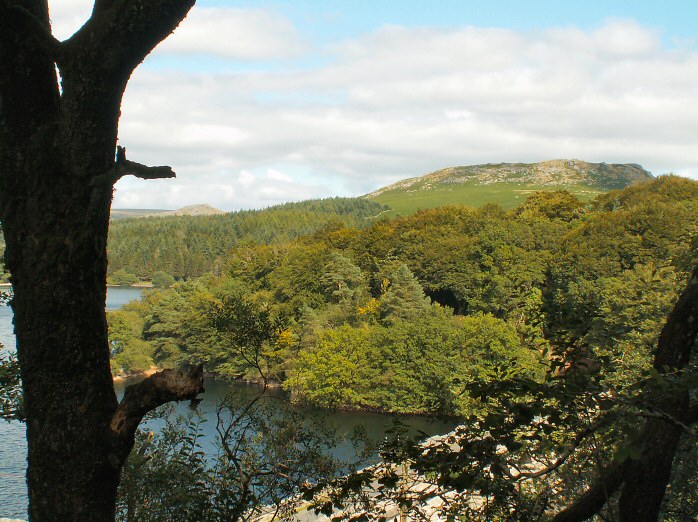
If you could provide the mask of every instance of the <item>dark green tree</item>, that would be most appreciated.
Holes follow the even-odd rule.
[[[152,281],[154,288],[168,288],[174,284],[175,280],[173,276],[165,272],[161,271],[158,271],[153,274]]]
[[[380,300],[381,313],[384,321],[389,322],[398,319],[414,319],[425,313],[431,305],[430,300],[425,295],[422,286],[407,266],[403,263],[398,265],[384,280],[385,291]]]
[[[119,269],[112,274],[108,279],[108,283],[112,285],[121,286],[128,286],[133,285],[139,282],[139,278],[135,275],[126,271],[125,269]]]
[[[331,256],[331,259],[325,267],[321,277],[321,281],[326,291],[334,301],[339,302],[351,301],[355,295],[365,284],[365,280],[360,268],[354,264],[351,260],[338,252],[334,252]]]

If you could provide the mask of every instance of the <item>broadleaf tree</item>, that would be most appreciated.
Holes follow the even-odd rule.
[[[120,471],[132,447],[136,429],[145,412],[167,401],[193,398],[202,390],[203,376],[200,367],[184,372],[165,370],[127,389],[120,404],[115,394],[110,370],[105,309],[107,257],[106,246],[113,186],[124,174],[150,179],[175,176],[170,167],[149,167],[126,159],[125,149],[116,146],[122,96],[131,74],[159,42],[172,33],[194,4],[194,0],[96,0],[90,18],[72,37],[60,42],[51,33],[48,0],[0,0],[0,217],[6,242],[5,261],[15,293],[12,302],[23,395],[23,414],[27,421],[29,517],[33,520],[113,520]]]

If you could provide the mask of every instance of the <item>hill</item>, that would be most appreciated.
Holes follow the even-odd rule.
[[[225,214],[225,212],[206,204],[200,204],[196,205],[189,205],[176,210],[166,211],[156,214],[156,217],[173,216],[197,216],[218,215]]]
[[[152,216],[166,212],[170,212],[162,209],[111,209],[110,217],[112,221],[117,220]]]
[[[579,160],[553,160],[531,164],[513,163],[487,164],[446,168],[423,176],[407,179],[374,191],[364,197],[392,207],[394,214],[409,214],[419,209],[433,208],[450,204],[461,204],[476,207],[489,203],[498,203],[507,209],[512,208],[524,201],[529,194],[535,191],[565,189],[583,199],[589,199],[610,190],[619,189],[653,178],[652,174],[637,164],[620,164],[592,163]]]
[[[217,215],[226,213],[207,204],[194,205],[186,206],[176,210],[150,209],[111,209],[111,220],[134,218],[141,217],[151,217],[155,216],[159,217],[172,216],[186,216]]]

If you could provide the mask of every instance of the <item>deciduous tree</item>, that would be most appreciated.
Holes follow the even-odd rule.
[[[6,241],[5,262],[14,288],[13,309],[27,423],[29,511],[31,520],[112,520],[121,468],[132,446],[135,429],[146,411],[167,401],[191,398],[202,390],[202,372],[164,371],[127,390],[120,404],[116,400],[110,371],[105,310],[107,256],[106,247],[113,183],[127,174],[149,179],[175,176],[170,167],[149,167],[127,160],[124,148],[117,151],[117,132],[122,96],[131,74],[157,44],[169,35],[187,14],[195,0],[96,0],[90,19],[70,39],[59,41],[51,35],[47,0],[0,0],[0,216]]]

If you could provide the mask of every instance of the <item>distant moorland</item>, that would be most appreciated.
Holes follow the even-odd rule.
[[[434,208],[449,204],[456,204],[478,207],[488,203],[497,203],[507,210],[522,203],[532,192],[544,190],[567,190],[583,200],[588,200],[602,193],[652,179],[652,175],[638,164],[619,164],[591,163],[579,160],[553,160],[533,164],[515,163],[488,164],[446,168],[426,175],[401,181],[370,193],[366,197],[389,206],[392,210],[389,215],[410,214],[420,209]]]

